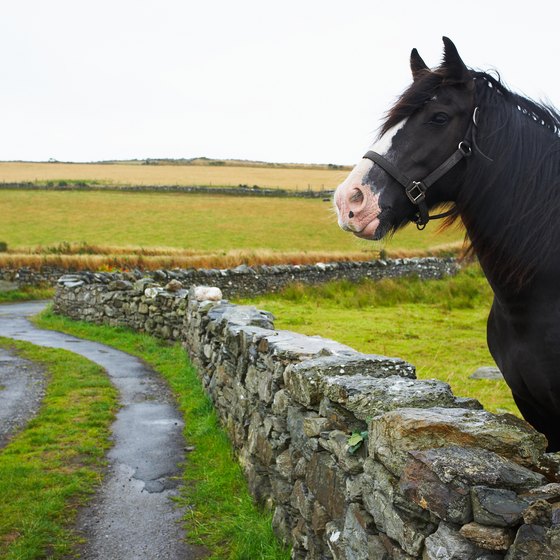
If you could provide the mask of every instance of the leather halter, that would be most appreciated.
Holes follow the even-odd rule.
[[[426,201],[426,191],[438,180],[447,173],[464,158],[470,157],[476,144],[474,130],[478,125],[478,107],[475,107],[472,117],[463,140],[458,145],[457,150],[439,166],[422,180],[416,181],[411,179],[383,156],[374,151],[368,151],[363,157],[377,164],[394,179],[402,185],[409,200],[418,207],[418,213],[410,220],[416,224],[418,229],[423,230],[430,220],[444,218],[457,212],[454,208],[446,212],[435,215],[429,215],[428,207]]]

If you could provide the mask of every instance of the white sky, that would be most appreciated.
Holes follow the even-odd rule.
[[[429,66],[436,66],[441,58],[441,35],[450,36],[468,66],[486,70],[495,68],[514,90],[560,105],[560,81],[557,24],[560,14],[560,1],[533,0],[530,4],[516,0],[423,0],[285,0],[278,2],[247,0],[47,0],[3,0],[0,9],[1,84],[0,89],[0,160],[39,160],[84,161],[156,157],[192,157],[237,158],[284,162],[355,163],[373,139],[382,114],[410,81],[408,59],[411,48],[416,46]]]

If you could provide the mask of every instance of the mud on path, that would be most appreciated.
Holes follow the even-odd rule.
[[[171,499],[177,496],[182,464],[185,459],[185,443],[182,433],[183,421],[169,390],[160,376],[137,358],[104,345],[56,332],[39,329],[27,319],[43,310],[47,302],[24,303],[0,305],[0,336],[30,342],[36,345],[70,350],[104,367],[119,392],[121,408],[112,427],[114,445],[108,455],[109,467],[105,480],[91,503],[80,513],[77,528],[86,540],[80,557],[86,560],[194,559],[204,557],[204,549],[185,544],[185,534],[179,523],[184,513]]]

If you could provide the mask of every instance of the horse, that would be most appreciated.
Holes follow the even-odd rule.
[[[498,76],[466,67],[451,39],[443,37],[444,49],[442,63],[431,70],[413,48],[410,58],[412,82],[387,113],[375,143],[335,192],[334,201],[340,227],[363,239],[379,240],[413,221],[420,230],[432,219],[445,218],[445,226],[460,219],[465,227],[470,251],[476,256],[493,292],[493,301],[487,324],[487,343],[494,360],[503,374],[521,414],[532,426],[546,436],[550,453],[560,449],[560,113],[551,105],[534,101],[510,90]],[[446,211],[435,215],[429,214],[437,205]]]

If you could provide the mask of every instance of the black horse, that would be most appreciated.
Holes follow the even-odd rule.
[[[421,230],[430,219],[446,216],[449,223],[460,217],[465,225],[470,243],[494,292],[494,302],[489,316],[487,334],[489,349],[512,391],[515,401],[526,420],[547,437],[550,451],[560,450],[560,116],[552,106],[540,104],[512,92],[497,77],[465,67],[452,41],[444,37],[444,59],[438,69],[430,70],[414,48],[411,54],[412,83],[388,113],[378,140],[334,194],[340,226],[362,238],[379,239],[413,220]],[[429,216],[429,209],[442,204],[447,205],[447,211],[436,216]]]

